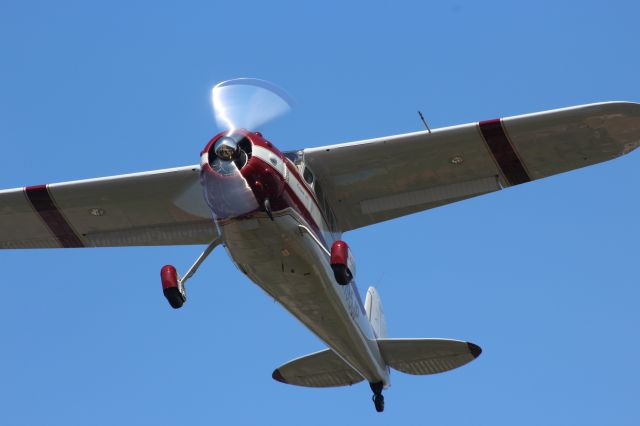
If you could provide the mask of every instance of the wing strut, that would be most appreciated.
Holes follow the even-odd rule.
[[[195,274],[197,270],[200,266],[213,250],[216,246],[220,244],[222,240],[222,236],[217,236],[207,247],[196,260],[192,266],[189,269],[183,278],[179,281],[182,286],[184,286],[187,280],[188,280]]]

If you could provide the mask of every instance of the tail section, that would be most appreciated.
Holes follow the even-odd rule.
[[[380,296],[374,287],[370,287],[367,292],[365,303],[365,311],[374,333],[382,358],[387,366],[401,372],[414,375],[427,375],[440,373],[460,367],[476,359],[482,352],[480,347],[470,342],[448,339],[410,338],[387,338],[387,329]],[[326,349],[293,360],[277,368],[272,376],[275,380],[288,384],[309,387],[328,387],[353,385],[365,379],[331,349]],[[382,411],[384,404],[382,394],[383,382],[370,383],[373,393],[377,411]]]
[[[475,344],[463,341],[448,339],[403,339],[387,338],[387,329],[380,295],[374,287],[368,287],[365,303],[365,309],[368,319],[375,334],[382,357],[388,366],[394,369],[408,374],[419,375],[435,374],[454,369],[466,364],[479,356],[481,352],[481,348]]]
[[[374,287],[369,287],[365,301],[365,310],[369,321],[372,327],[377,339],[381,339],[387,337],[387,329],[380,295]]]
[[[460,367],[472,361],[480,355],[482,349],[473,343],[458,340],[444,339],[404,339],[382,338],[377,340],[382,355],[387,365],[395,370],[414,375],[427,375],[440,373]],[[329,348],[321,351],[295,359],[277,368],[272,375],[274,379],[283,383],[308,387],[323,387],[346,386],[363,381],[362,377]]]
[[[364,379],[329,348],[321,351],[300,357],[289,362],[279,367],[273,372],[272,377],[276,380],[283,383],[307,387],[325,387],[348,386],[359,382]]]
[[[378,339],[378,345],[387,365],[394,369],[408,374],[419,375],[435,374],[451,370],[464,365],[478,357],[481,352],[481,348],[473,343],[463,341],[447,339],[385,339]]]

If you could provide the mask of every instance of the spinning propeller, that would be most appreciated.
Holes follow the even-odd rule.
[[[247,163],[251,145],[246,136],[247,132],[253,132],[262,126],[290,111],[294,101],[283,89],[267,81],[253,78],[241,78],[221,82],[212,88],[212,104],[217,125],[224,133],[223,137],[218,137],[213,146],[209,144],[204,152],[204,164],[216,173],[213,178],[205,172],[202,182],[196,182],[185,190],[174,202],[184,210],[201,217],[219,216],[224,217],[238,215],[258,208],[259,204],[254,195],[254,190],[263,194],[260,203],[273,221],[269,196],[269,189],[274,189],[268,176],[248,183],[239,170]],[[165,296],[173,308],[180,308],[186,300],[185,284],[215,247],[223,243],[222,233],[218,224],[215,220],[216,236],[183,277],[179,276],[174,266],[166,265],[161,270],[163,290]],[[204,213],[200,210],[203,185],[204,195],[210,209]]]
[[[221,130],[232,131],[243,128],[250,131],[254,131],[265,124],[287,113],[292,108],[294,101],[283,89],[267,81],[253,78],[239,78],[219,83],[212,88],[212,104],[217,125]]]

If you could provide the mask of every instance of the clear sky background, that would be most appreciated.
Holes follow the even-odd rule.
[[[189,285],[189,301],[181,311],[171,310],[162,295],[158,269],[167,262],[185,271],[202,247],[0,251],[2,306],[0,310],[0,423],[4,425],[215,425],[431,424],[436,425],[640,425],[638,269],[640,153],[625,158],[345,234],[357,258],[360,290],[374,284],[381,293],[392,337],[444,337],[473,341],[485,350],[479,359],[463,368],[436,376],[416,377],[393,372],[385,414],[375,414],[367,384],[335,389],[305,389],[272,381],[272,369],[293,358],[325,346],[232,266],[224,250],[215,251]],[[422,130],[416,111],[421,108],[433,128],[598,101],[617,100],[640,101],[639,2],[495,2],[330,2],[145,2],[0,1],[0,187],[7,188],[195,164],[202,146],[217,132],[208,96],[215,82],[242,76],[268,79],[287,89],[298,101],[295,111],[262,130],[280,149],[294,149]]]

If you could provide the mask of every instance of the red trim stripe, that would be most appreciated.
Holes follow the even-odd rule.
[[[308,186],[299,172],[297,168],[290,160],[285,158],[285,163],[289,171],[289,173],[293,175],[302,187],[311,198],[315,206],[318,210],[323,221],[328,231],[332,232],[326,214],[320,206],[320,204],[316,195]],[[295,194],[295,192],[292,186],[287,184],[286,186],[290,188],[291,192]],[[299,198],[296,194],[296,199],[300,200],[299,199]],[[320,227],[321,223],[316,226]],[[309,215],[311,218],[311,214],[309,211]],[[303,205],[301,201],[300,204]]]
[[[25,193],[28,199],[47,227],[59,242],[61,246],[65,248],[84,247],[84,245],[80,239],[54,203],[46,185],[40,185],[36,186],[30,186],[25,188]]]
[[[320,225],[316,223],[311,213],[299,198],[293,189],[288,185],[285,186],[285,191],[292,203],[292,206],[290,203],[288,206],[294,209],[307,223],[312,229],[317,237],[325,248],[329,249],[328,245],[321,231]]]
[[[493,119],[479,122],[479,127],[483,137],[502,172],[510,185],[515,185],[530,182],[531,180],[522,162],[515,151],[505,132],[501,119]]]

